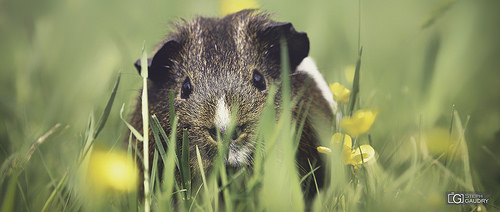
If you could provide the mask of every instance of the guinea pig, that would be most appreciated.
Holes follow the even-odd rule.
[[[199,17],[189,21],[182,21],[159,45],[154,55],[148,61],[149,84],[148,88],[149,110],[151,115],[156,115],[166,133],[171,134],[170,117],[170,91],[174,94],[173,104],[178,121],[176,134],[178,142],[182,142],[182,129],[188,129],[191,174],[193,178],[199,177],[199,170],[196,158],[196,145],[199,149],[204,167],[209,170],[218,154],[217,131],[223,137],[228,131],[232,110],[237,110],[235,131],[230,137],[229,150],[224,162],[227,167],[238,168],[252,166],[257,137],[256,130],[272,84],[281,85],[282,77],[288,77],[290,81],[292,98],[295,105],[292,114],[293,119],[305,118],[296,157],[296,163],[301,176],[311,171],[308,161],[320,167],[315,173],[318,183],[322,184],[324,176],[324,163],[317,151],[319,144],[318,130],[331,130],[336,104],[326,82],[309,56],[309,40],[306,33],[296,31],[291,23],[276,22],[270,19],[270,15],[256,10],[243,10],[220,18]],[[281,76],[281,38],[286,39],[289,60],[290,76]],[[132,118],[132,126],[142,132],[141,104],[138,104]],[[278,112],[281,102],[281,88],[275,93],[274,107]],[[300,107],[305,105],[309,106],[306,114],[299,114]],[[151,161],[155,148],[154,140],[149,147]],[[142,141],[136,141],[138,148],[137,152],[142,152]],[[162,173],[163,164],[158,160],[159,173]],[[134,66],[141,72],[140,60]]]

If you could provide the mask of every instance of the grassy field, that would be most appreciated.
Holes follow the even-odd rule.
[[[276,20],[292,22],[297,30],[307,32],[311,43],[311,55],[329,83],[338,82],[349,89],[357,88],[354,71],[362,47],[358,97],[353,111],[346,104],[340,107],[347,113],[365,109],[379,112],[369,132],[355,137],[355,146],[370,145],[376,153],[374,160],[355,166],[343,163],[341,151],[332,147],[333,154],[325,154],[329,161],[330,185],[321,191],[311,205],[316,211],[498,211],[500,207],[500,157],[496,152],[500,150],[500,30],[498,26],[500,3],[494,0],[474,1],[324,1],[279,1],[259,2],[261,9],[274,13]],[[127,119],[139,96],[142,80],[132,64],[140,57],[144,44],[149,55],[154,46],[170,29],[170,24],[181,18],[188,19],[197,15],[216,16],[221,14],[219,1],[60,1],[56,0],[34,1],[0,0],[0,211],[143,211],[145,207],[128,185],[136,179],[107,179],[107,175],[92,175],[88,168],[98,170],[92,158],[102,155],[102,160],[123,161],[130,149],[123,141],[127,139],[127,127],[120,117],[123,106],[123,117]],[[224,186],[218,187],[216,177],[206,176],[203,186],[184,190],[169,177],[151,196],[152,208],[157,211],[170,210],[173,203],[172,196],[178,196],[178,210],[214,211],[223,210],[267,211],[300,210],[305,207],[293,164],[292,147],[282,143],[276,143],[282,151],[266,155],[266,160],[257,162],[260,172],[225,175],[224,166],[218,166],[215,176],[221,178]],[[290,122],[263,121],[275,127],[274,133],[262,131],[267,144],[294,139],[295,133]],[[449,192],[482,194],[489,199],[487,204],[447,204]],[[170,164],[167,170],[175,168],[174,158],[159,152],[156,156]],[[126,167],[117,172],[134,173],[135,169]],[[277,158],[289,158],[282,165]],[[120,75],[120,86],[114,87]],[[108,104],[111,96],[113,105]]]

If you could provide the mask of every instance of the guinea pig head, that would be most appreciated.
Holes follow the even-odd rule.
[[[297,32],[290,23],[282,23],[270,21],[265,14],[257,14],[253,11],[247,10],[221,18],[200,18],[178,25],[176,31],[170,34],[157,51],[148,61],[148,70],[151,84],[148,89],[150,113],[157,116],[166,132],[170,134],[169,94],[172,90],[175,113],[178,119],[177,136],[181,142],[182,129],[188,129],[189,147],[192,159],[197,145],[205,164],[209,167],[218,153],[218,136],[229,138],[228,153],[225,159],[226,165],[237,167],[252,165],[253,157],[256,141],[256,129],[268,96],[271,83],[280,85],[281,77],[281,38],[285,38],[287,44],[289,60],[292,73],[302,60],[308,55],[309,41],[305,33]],[[136,68],[141,71],[140,63],[136,63]],[[235,130],[228,132],[231,125]]]

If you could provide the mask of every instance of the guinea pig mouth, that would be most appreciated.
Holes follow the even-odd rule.
[[[241,167],[251,165],[252,159],[253,146],[251,141],[248,141],[248,134],[244,132],[239,131],[234,133],[229,140],[227,154],[224,159],[224,163],[229,166],[236,167]],[[217,139],[217,132],[212,128],[209,132],[208,140],[214,144],[218,144]],[[220,139],[224,139],[224,135],[220,135]]]
[[[235,167],[239,167],[251,165],[252,161],[252,154],[253,150],[251,145],[246,145],[240,142],[234,141],[232,141],[229,145],[227,156],[224,161],[226,165],[232,166]]]

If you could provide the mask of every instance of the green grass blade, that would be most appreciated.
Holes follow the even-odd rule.
[[[205,174],[204,168],[198,146],[196,146],[196,150],[198,165],[200,168],[200,172],[203,184],[204,191],[205,195],[206,198],[209,198],[210,197],[209,190]],[[214,211],[212,210],[211,201],[208,199],[205,199],[205,200],[209,206],[208,209],[210,212]],[[217,198],[216,196],[215,198]]]
[[[95,141],[95,140],[105,125],[109,116],[117,91],[120,81],[121,75],[118,75],[117,80],[114,87],[111,95],[108,101],[104,111],[99,121],[98,127],[94,130],[93,123],[93,116],[91,116],[89,123],[88,135],[85,146],[84,151],[80,158],[80,166],[81,164],[88,154]]]
[[[458,141],[457,148],[459,148],[464,152],[461,154],[462,158],[461,159],[463,163],[463,167],[464,179],[466,185],[467,185],[466,189],[473,192],[475,191],[472,178],[472,172],[470,164],[469,151],[466,143],[465,136],[465,131],[469,121],[469,116],[465,122],[465,126],[463,126],[460,118],[457,111],[455,110],[453,115],[455,118],[455,125],[457,129],[459,136]],[[457,152],[457,149],[456,151],[453,152]]]
[[[144,43],[143,45],[141,61],[141,74],[143,81],[141,104],[142,111],[143,131],[143,138],[144,136],[143,145],[143,161],[144,173],[143,171],[144,177],[144,194],[145,198],[144,203],[144,208],[145,212],[149,212],[151,204],[151,194],[149,188],[149,145],[149,121],[148,98],[148,70],[147,55],[145,50]]]
[[[231,196],[229,192],[229,189],[223,189],[222,192],[223,195],[225,208],[223,208],[227,211],[234,211],[232,201]],[[219,170],[219,174],[222,185],[227,185],[228,183],[228,179],[226,170],[225,166],[221,166]]]
[[[153,161],[150,178],[150,191],[153,192],[155,187],[156,180],[158,176],[157,174],[158,168],[158,151],[155,149],[153,157]]]
[[[177,146],[175,137],[175,133],[172,133],[172,139],[166,139],[168,148],[167,149],[166,158],[164,162],[163,180],[162,184],[164,193],[166,193],[165,197],[167,205],[165,205],[167,210],[171,210],[172,206],[172,196],[174,195],[173,190],[176,185],[178,187],[175,176],[175,166],[179,167],[176,152]],[[165,134],[162,128],[159,130]],[[174,124],[178,121],[174,120]],[[155,120],[156,116],[152,119]],[[162,206],[164,205],[159,205]]]
[[[256,187],[262,183],[263,168],[265,160],[264,156],[266,155],[267,147],[264,146],[269,144],[267,143],[264,145],[265,138],[271,137],[272,130],[274,127],[276,112],[274,108],[274,100],[277,93],[277,86],[272,84],[269,89],[268,97],[264,108],[262,113],[259,119],[260,121],[257,131],[257,138],[255,150],[254,155],[253,174],[248,183],[248,188],[252,190]]]
[[[309,172],[312,174],[314,185],[316,189],[317,194],[316,194],[318,199],[319,197],[320,202],[322,202],[321,197],[320,191],[318,185],[316,177],[314,173],[315,173],[315,171],[319,169],[319,167],[313,168],[312,163],[311,165],[310,160],[308,160],[309,167],[311,171]],[[302,184],[302,179],[301,182]]]
[[[189,142],[187,129],[183,129],[183,134],[181,160],[180,165],[181,163],[181,175],[183,187],[185,189],[187,189],[187,192],[185,194],[186,200],[190,200],[191,190],[191,176],[190,163]]]
[[[11,177],[8,183],[6,191],[4,198],[3,197],[2,208],[1,206],[2,211],[8,212],[13,211],[14,206],[16,189],[16,185],[18,181],[18,179],[17,179],[19,175],[18,173],[14,173]]]
[[[29,212],[30,211],[29,207],[29,203],[27,199],[27,197],[24,191],[23,190],[21,183],[19,181],[16,183],[22,199],[24,205],[26,210],[27,211]]]
[[[65,173],[54,190],[52,192],[47,200],[44,205],[41,211],[42,212],[44,212],[48,210],[48,208],[52,202],[58,191],[59,191],[66,181],[69,171],[66,171]]]
[[[125,120],[123,116],[124,106],[126,104],[123,104],[120,110],[120,116],[121,120],[125,123],[129,130],[130,130],[137,140],[142,141],[144,140],[143,136],[129,123]]]
[[[98,126],[93,137],[96,138],[104,127],[106,123],[108,118],[115,99],[120,82],[121,76],[119,73],[111,94],[110,98],[109,98],[104,111],[100,118]]]
[[[160,124],[155,114],[151,117],[150,118],[150,126],[153,133],[154,139],[156,146],[156,150],[158,151],[161,158],[164,163],[166,162],[166,154],[165,149],[162,142],[160,138],[160,130],[163,131],[163,134],[165,134],[163,130],[162,129]],[[166,138],[166,134],[163,138],[165,139]],[[167,142],[165,143],[168,143],[168,140],[166,140]]]
[[[348,114],[350,117],[353,113],[354,109],[357,99],[358,94],[360,90],[360,72],[361,60],[363,48],[361,46],[361,50],[360,48],[358,59],[356,63],[355,72],[353,82],[353,87],[351,92],[349,104],[349,109]]]

